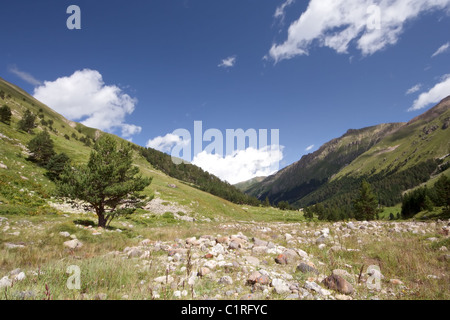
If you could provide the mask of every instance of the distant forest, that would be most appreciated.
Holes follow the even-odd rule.
[[[172,177],[190,184],[194,187],[237,204],[245,204],[255,206],[257,206],[262,203],[255,197],[245,194],[232,185],[226,182],[194,165],[187,163],[175,164],[172,160],[171,156],[162,152],[149,148],[141,148],[140,151],[142,155],[152,166],[168,175]]]

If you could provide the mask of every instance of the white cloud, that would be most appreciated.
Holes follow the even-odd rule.
[[[272,174],[279,170],[279,162],[283,159],[282,146],[269,146],[260,149],[250,148],[236,151],[232,154],[223,157],[217,154],[211,154],[204,151],[195,156],[192,163],[200,167],[204,170],[215,175],[221,179],[233,184],[251,179],[260,176],[267,176]]]
[[[46,81],[34,90],[34,97],[71,120],[76,121],[81,121],[84,125],[102,130],[111,132],[117,129],[121,129],[124,137],[128,137],[141,131],[141,127],[131,124],[126,124],[125,119],[126,115],[130,114],[134,111],[137,100],[124,93],[118,86],[112,85],[105,85],[101,74],[98,71],[87,69],[77,71],[68,77],[63,77],[59,78],[54,81]]]
[[[122,124],[122,136],[126,138],[138,134],[142,131],[142,128],[139,126],[134,125],[130,124]]]
[[[268,54],[277,62],[300,55],[308,55],[311,47],[315,45],[332,48],[339,53],[347,53],[350,45],[354,43],[364,56],[370,55],[391,45],[396,44],[406,23],[426,12],[448,8],[450,4],[450,0],[311,0],[306,11],[302,13],[300,17],[289,26],[286,42],[279,44],[273,44]]]
[[[34,86],[37,86],[42,84],[43,83],[35,78],[35,77],[28,73],[20,70],[14,65],[10,66],[9,65],[8,70],[9,72],[14,74],[26,82]]]
[[[426,107],[431,104],[440,102],[443,99],[450,95],[450,74],[442,76],[441,82],[437,83],[434,87],[427,92],[422,93],[413,103],[413,106],[407,111],[414,111],[422,109]]]
[[[305,150],[305,151],[309,151],[313,149],[315,145],[312,145],[308,146]]]
[[[422,86],[421,84],[418,84],[414,86],[407,90],[405,94],[408,95],[412,94],[420,90]]]
[[[218,67],[229,68],[234,66],[236,62],[237,57],[235,56],[230,56],[230,57],[223,59],[219,65],[218,66]]]
[[[274,16],[276,18],[283,22],[284,20],[286,8],[291,5],[296,1],[294,0],[286,0],[283,4],[276,8],[276,10]]]
[[[166,153],[170,152],[173,147],[179,145],[181,146],[189,144],[191,142],[188,140],[183,140],[180,136],[170,133],[163,136],[165,137],[159,136],[157,137],[148,141],[146,145],[147,147],[155,149]]]
[[[438,55],[441,54],[445,53],[445,52],[449,51],[450,47],[450,42],[447,42],[447,43],[441,46],[432,56],[432,58],[433,58]]]

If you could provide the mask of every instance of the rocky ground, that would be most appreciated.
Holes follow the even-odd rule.
[[[100,254],[102,258],[124,263],[135,272],[146,275],[135,285],[146,289],[146,293],[139,298],[152,299],[309,299],[330,300],[377,299],[449,299],[449,263],[448,243],[450,220],[433,222],[380,222],[294,223],[258,223],[247,221],[217,225],[213,228],[203,227],[196,229],[197,236],[159,240],[137,235],[121,248]],[[34,225],[24,219],[11,224],[6,217],[0,218],[0,231],[11,239],[18,239],[2,243],[5,250],[23,250],[32,244],[20,241],[20,237],[26,228],[45,228],[44,225]],[[54,236],[61,245],[57,249],[80,257],[85,249],[83,239],[77,239],[77,232],[61,231]],[[0,282],[1,291],[27,279],[36,277],[38,270],[22,268],[11,268],[7,272],[3,267]],[[91,299],[135,299],[134,294],[128,294],[124,283],[119,295],[109,296],[105,293],[82,293],[74,298]],[[122,228],[107,231],[89,226],[76,225],[78,229],[82,229],[98,239],[95,245],[101,245],[101,238],[107,234],[122,233]],[[20,294],[33,297],[37,294],[26,288]],[[119,222],[119,226],[130,229],[135,227],[127,222]],[[409,249],[404,246],[409,244],[416,249]]]

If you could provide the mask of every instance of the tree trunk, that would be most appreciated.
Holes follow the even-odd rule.
[[[107,220],[103,212],[102,211],[98,211],[97,213],[98,217],[98,226],[104,229],[106,229],[106,226]]]

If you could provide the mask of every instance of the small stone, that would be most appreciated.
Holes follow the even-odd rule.
[[[9,287],[13,286],[12,285],[12,280],[11,280],[6,276],[1,279],[0,280],[0,288]]]
[[[239,242],[235,241],[231,241],[228,248],[234,250],[236,250],[240,248],[241,244]]]
[[[137,248],[129,248],[131,249],[127,252],[128,258],[139,257],[141,257],[143,255],[143,251],[141,249]]]
[[[5,247],[8,249],[24,248],[25,247],[24,245],[9,243],[5,243]]]
[[[79,240],[75,239],[73,240],[67,241],[63,243],[64,245],[65,246],[71,249],[77,249],[82,247],[83,245]]]
[[[23,271],[19,268],[16,269],[12,270],[10,273],[11,276],[13,276],[17,275]]]
[[[230,276],[225,276],[221,278],[220,278],[218,282],[219,283],[225,285],[229,285],[233,284],[233,280],[232,279]]]
[[[353,300],[353,298],[351,296],[338,294],[335,296],[336,300]]]
[[[201,267],[198,272],[199,276],[203,277],[204,276],[205,276],[211,272],[211,270],[207,267]]]
[[[62,236],[68,238],[66,237],[70,237],[70,233],[68,232],[60,232],[59,234]]]
[[[252,253],[255,254],[266,254],[268,250],[269,249],[265,246],[254,246],[252,249]]]
[[[267,246],[268,244],[268,242],[257,238],[253,238],[252,240],[253,240],[255,246]]]
[[[303,273],[312,273],[319,274],[319,271],[315,268],[303,262],[297,266],[297,271],[299,271]]]
[[[14,279],[17,281],[21,281],[25,279],[26,277],[25,273],[23,272],[21,272],[15,276]]]
[[[258,258],[251,256],[245,256],[244,259],[250,264],[255,265],[259,265],[260,262]]]
[[[291,291],[288,285],[284,280],[280,279],[273,279],[271,284],[274,288],[277,294],[286,294],[291,292]]]
[[[169,275],[170,276],[164,276],[158,277],[154,279],[154,282],[161,283],[165,283],[169,284],[173,282],[174,280],[174,278],[173,277]]]
[[[288,260],[287,256],[283,254],[279,254],[275,259],[275,262],[278,264],[284,265],[288,264]]]
[[[403,282],[398,279],[390,279],[390,280],[389,282],[394,285],[403,285]]]
[[[265,285],[269,284],[269,277],[266,275],[262,275],[260,272],[256,271],[252,273],[247,280],[247,283],[252,284],[258,284]]]
[[[327,237],[326,237],[323,235],[322,235],[316,239],[315,242],[317,245],[325,243],[327,241]]]

